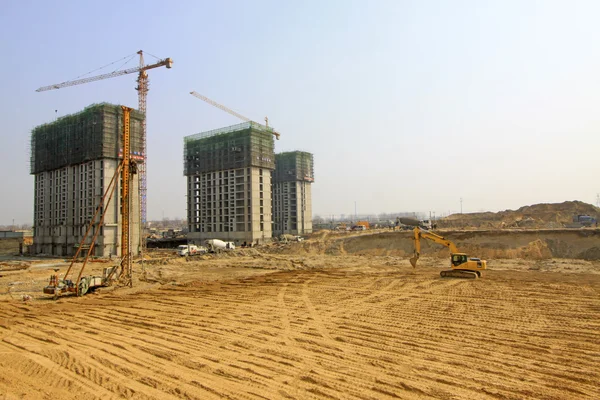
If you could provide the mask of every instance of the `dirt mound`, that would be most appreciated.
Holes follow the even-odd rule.
[[[21,270],[29,268],[30,264],[26,262],[16,261],[10,261],[6,262],[1,262],[0,265],[0,271],[12,271]]]
[[[495,213],[491,212],[460,214],[453,214],[439,221],[438,226],[444,228],[463,228],[467,227],[482,228],[556,228],[564,227],[573,222],[573,216],[580,215],[589,215],[597,219],[600,215],[600,209],[590,204],[579,201],[566,201],[562,203],[537,204],[523,207],[516,210],[507,210]]]
[[[599,246],[595,246],[588,249],[580,253],[577,258],[578,258],[586,260],[600,260],[600,248]]]

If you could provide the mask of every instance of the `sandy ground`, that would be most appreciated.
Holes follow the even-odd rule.
[[[134,288],[106,288],[83,297],[65,296],[56,301],[40,293],[54,267],[65,269],[64,260],[27,260],[3,263],[0,274],[0,399],[382,399],[600,399],[600,262],[561,259],[541,260],[495,260],[480,280],[441,279],[438,274],[448,261],[423,257],[414,271],[405,258],[386,256],[306,254],[267,254],[246,250],[232,256],[174,259],[167,254],[146,265],[144,274],[136,264]],[[97,271],[108,264],[94,263],[90,269]]]

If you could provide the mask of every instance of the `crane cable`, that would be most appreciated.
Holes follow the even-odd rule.
[[[125,65],[131,61],[135,55],[135,53],[133,56],[129,57],[126,61],[113,71],[113,73],[119,70]]]
[[[147,53],[149,52],[145,52],[143,53],[151,56],[155,58],[160,61],[162,59],[158,57],[153,55],[154,54]]]
[[[117,71],[117,70],[130,61],[134,57],[135,57],[137,53],[133,53],[132,55],[129,55],[115,61],[103,66],[88,72],[72,79],[65,81],[66,84],[66,82],[70,82],[83,77],[97,71],[117,63],[125,59],[129,59],[117,69],[116,68],[113,72]]]

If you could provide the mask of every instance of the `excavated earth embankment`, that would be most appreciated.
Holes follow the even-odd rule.
[[[437,231],[438,234],[455,243],[459,250],[473,256],[491,259],[514,259],[519,258],[537,260],[556,258],[564,258],[590,260],[600,260],[600,229],[561,229],[559,230],[521,230]],[[326,236],[321,239],[298,243],[290,247],[289,251],[336,255],[345,254],[410,257],[414,250],[413,231],[390,232],[382,231],[350,236]],[[422,239],[421,255],[448,257],[448,249],[438,244]]]

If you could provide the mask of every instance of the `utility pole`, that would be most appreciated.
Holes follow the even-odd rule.
[[[463,199],[461,196],[460,201],[460,213],[463,214],[463,209],[462,202],[463,204]]]
[[[355,204],[355,222],[357,222],[357,204],[355,200],[354,204],[355,202],[354,206]]]

